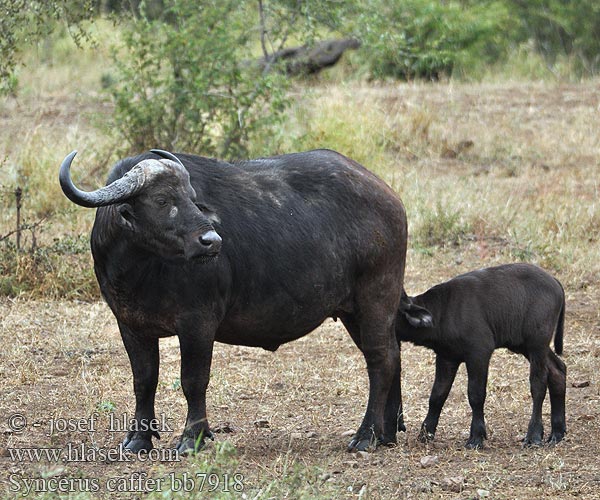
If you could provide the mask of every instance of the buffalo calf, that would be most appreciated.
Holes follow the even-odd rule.
[[[441,411],[451,388],[459,365],[465,361],[468,375],[468,397],[472,412],[470,435],[466,448],[481,448],[486,434],[484,410],[489,361],[494,350],[503,347],[525,356],[530,361],[530,385],[533,402],[533,410],[525,440],[525,445],[540,445],[543,439],[542,406],[548,387],[551,401],[551,432],[548,442],[560,442],[566,432],[565,413],[566,365],[549,347],[553,334],[556,354],[562,354],[565,300],[563,288],[557,280],[539,268],[528,264],[512,264],[478,270],[461,275],[430,289],[423,294],[402,302],[396,324],[397,341],[408,341],[434,350],[436,354],[436,366],[435,379],[429,401],[429,409],[419,436],[422,441],[433,439]]]

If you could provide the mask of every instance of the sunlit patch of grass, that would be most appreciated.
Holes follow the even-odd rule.
[[[412,232],[413,244],[423,247],[453,245],[459,245],[464,238],[470,234],[470,227],[464,220],[460,211],[451,209],[453,207],[445,206],[440,202],[437,202],[434,209],[424,209],[419,213],[420,221]]]

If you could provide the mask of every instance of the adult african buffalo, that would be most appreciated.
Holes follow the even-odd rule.
[[[400,405],[400,361],[394,326],[403,288],[407,232],[405,210],[400,200],[385,183],[358,163],[334,151],[320,150],[233,163],[191,155],[156,151],[120,161],[112,170],[106,186],[90,193],[79,190],[71,181],[70,168],[75,152],[67,156],[60,167],[60,181],[64,194],[77,205],[98,208],[91,238],[95,272],[103,295],[115,316],[131,363],[136,401],[134,424],[124,442],[125,448],[134,452],[152,449],[152,435],[156,436],[154,403],[159,369],[159,338],[178,335],[181,353],[181,382],[188,406],[186,424],[178,448],[182,453],[197,449],[210,434],[206,411],[206,396],[214,341],[274,350],[283,344],[308,334],[329,317],[339,317],[366,359],[370,388],[365,416],[348,449],[363,450],[377,444],[395,442],[397,429],[403,427]]]

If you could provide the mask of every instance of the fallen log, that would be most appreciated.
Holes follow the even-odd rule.
[[[290,76],[297,76],[314,74],[319,72],[325,68],[330,67],[336,64],[346,50],[359,48],[361,44],[359,40],[352,38],[340,39],[326,40],[311,46],[305,45],[296,47],[286,48],[278,51],[267,57],[264,57],[259,60],[259,65],[263,70],[269,66],[282,67],[286,74]]]

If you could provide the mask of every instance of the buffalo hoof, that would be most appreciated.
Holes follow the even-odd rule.
[[[552,432],[550,436],[547,441],[547,443],[553,445],[559,443],[564,437],[565,432]]]
[[[185,456],[194,455],[204,447],[204,443],[200,441],[197,443],[194,439],[190,438],[183,438],[176,448],[179,454]]]
[[[466,442],[465,447],[467,449],[474,450],[478,450],[483,449],[484,445],[483,444],[483,439],[479,437],[477,438],[471,438]]]
[[[360,451],[365,452],[370,452],[374,451],[376,447],[373,445],[372,440],[368,439],[353,439],[348,445],[348,452],[358,452]]]
[[[523,447],[538,447],[543,445],[543,440],[541,436],[537,436],[533,437],[526,437],[523,441]]]
[[[404,422],[403,421],[399,421],[401,422],[398,422],[397,430],[402,432],[406,432],[406,426]]]
[[[430,442],[434,440],[435,436],[435,434],[431,432],[427,432],[425,429],[421,429],[418,436],[418,440],[423,443]]]
[[[127,438],[122,444],[124,450],[132,453],[147,452],[151,451],[153,449],[153,445],[151,439],[135,438],[131,439]]]
[[[356,452],[360,451],[365,452],[370,452],[374,451],[379,443],[374,437],[360,438],[362,437],[355,436],[349,443],[347,449],[350,452]]]
[[[206,433],[202,433],[198,438],[194,439],[193,437],[183,436],[182,437],[180,442],[176,449],[180,455],[194,455],[205,447],[205,438],[210,438],[208,439],[214,440],[214,436],[212,432],[208,431]]]

